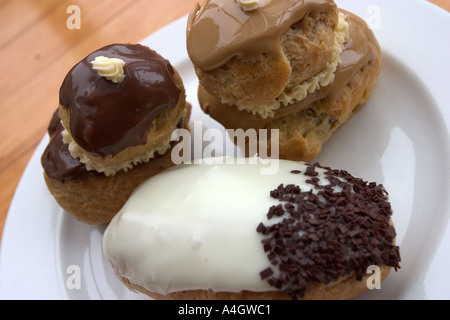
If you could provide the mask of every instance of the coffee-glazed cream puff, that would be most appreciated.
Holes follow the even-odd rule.
[[[381,49],[373,33],[362,19],[347,11],[338,8],[333,0],[308,0],[304,1],[284,0],[261,0],[245,11],[246,1],[207,0],[192,11],[189,18],[187,34],[187,49],[199,79],[199,99],[202,110],[228,129],[267,129],[270,136],[271,130],[279,130],[279,156],[285,159],[310,161],[320,153],[325,142],[353,115],[355,111],[369,100],[381,70]]]

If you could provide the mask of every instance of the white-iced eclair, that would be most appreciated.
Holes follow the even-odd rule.
[[[382,281],[392,268],[399,268],[400,254],[395,242],[396,233],[391,220],[392,211],[384,186],[354,177],[347,172],[299,162],[280,160],[278,173],[274,175],[261,174],[264,165],[258,158],[248,158],[243,165],[235,158],[213,158],[202,164],[192,164],[175,167],[151,178],[137,189],[106,229],[103,239],[104,253],[118,276],[129,288],[142,292],[156,299],[351,299],[367,290],[367,271],[370,266],[379,266]]]

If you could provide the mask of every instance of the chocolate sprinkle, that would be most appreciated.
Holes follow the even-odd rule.
[[[390,222],[392,211],[385,188],[373,182],[369,183],[353,176],[344,170],[335,170],[315,164],[307,167],[304,175],[311,178],[305,181],[312,186],[312,190],[302,191],[300,187],[295,185],[280,185],[269,193],[271,197],[277,199],[280,203],[269,208],[267,215],[268,219],[281,218],[280,222],[267,225],[260,223],[256,231],[266,237],[261,242],[271,265],[260,273],[261,279],[266,279],[271,286],[283,291],[293,299],[302,298],[308,286],[315,284],[327,284],[337,280],[341,277],[355,274],[357,280],[361,281],[370,265],[386,265],[398,270],[400,259],[399,247],[394,244],[396,233]],[[325,179],[319,179],[318,167],[324,171]],[[292,174],[299,174],[300,170],[292,170]]]

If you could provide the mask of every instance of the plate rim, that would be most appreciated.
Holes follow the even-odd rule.
[[[6,268],[4,264],[6,254],[11,248],[13,239],[11,227],[17,224],[17,212],[21,206],[19,202],[23,195],[23,190],[30,187],[26,185],[27,179],[32,173],[31,171],[36,167],[37,163],[40,165],[40,156],[47,143],[47,138],[45,135],[40,142],[22,175],[11,202],[6,219],[1,241],[0,254],[0,300],[9,295],[2,290],[2,283],[5,276],[1,271]],[[187,20],[187,15],[176,20],[142,40],[141,43],[155,44],[152,48],[157,51],[170,60],[174,60],[173,64],[177,64],[177,57],[172,56],[182,45],[184,49],[184,44],[180,40],[176,46],[167,46],[168,40],[172,44],[172,39],[163,40],[166,34],[172,30],[180,28],[180,24],[185,24]],[[439,86],[435,86],[434,83],[430,82],[429,75],[424,79],[419,76],[423,71],[408,69],[418,73],[418,78],[422,80],[424,87],[428,89],[431,95],[435,100],[441,114],[447,130],[447,136],[450,136],[450,108],[444,108],[450,99],[450,90],[438,90]],[[423,0],[408,0],[408,5],[419,6],[423,6],[426,13],[432,15],[437,14],[450,28],[450,15],[443,9]],[[55,283],[47,284],[53,286],[54,291],[42,297],[45,299],[62,299],[67,298],[60,290],[60,279],[55,279]],[[367,3],[393,6],[405,4],[406,0],[401,0],[396,4],[391,3],[387,4],[389,0],[365,0],[358,4]],[[442,250],[443,246],[450,244],[450,226],[447,226],[446,231],[438,250]],[[407,65],[416,64],[414,56],[406,56],[403,62]],[[336,3],[343,4],[342,9],[349,7],[350,0],[337,0]],[[446,170],[446,177],[450,178],[450,165]],[[445,48],[450,49],[450,40],[447,40],[448,43],[444,44]],[[50,237],[44,240],[52,243]],[[377,30],[374,30],[379,39],[381,34],[377,34]],[[13,297],[17,299],[22,299],[19,297]],[[450,68],[450,61],[447,66]],[[450,283],[448,278],[446,283]]]

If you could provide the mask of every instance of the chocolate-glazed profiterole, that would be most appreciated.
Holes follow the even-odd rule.
[[[308,13],[286,30],[278,47],[289,59],[291,79],[277,99],[280,103],[278,107],[268,109],[266,103],[258,104],[249,109],[241,106],[238,102],[227,99],[218,91],[211,90],[211,86],[215,86],[218,79],[225,81],[238,78],[232,72],[224,76],[232,67],[230,61],[238,60],[240,56],[239,52],[262,48],[251,42],[242,41],[237,44],[233,40],[229,43],[225,41],[220,42],[220,48],[225,47],[236,54],[234,58],[215,69],[221,75],[214,79],[203,75],[211,71],[202,70],[196,66],[200,81],[199,90],[199,101],[203,110],[228,129],[268,129],[269,141],[271,129],[279,129],[279,157],[286,159],[309,161],[319,154],[323,145],[339,127],[343,125],[359,107],[366,103],[370,97],[381,70],[381,52],[380,47],[373,33],[362,19],[347,11],[335,8],[336,22],[327,29],[332,41],[322,43],[326,48],[320,47],[311,43],[306,46],[307,39],[316,39],[323,27],[323,20],[310,19],[314,14]],[[297,10],[304,13],[311,9],[312,4],[301,6],[301,2],[296,2],[298,6],[293,6],[289,0],[260,2],[260,7],[249,12],[241,11],[237,1],[223,2],[227,7],[232,6],[238,15],[246,15],[249,21],[256,21],[267,14],[268,3],[281,7],[278,12],[280,19]],[[248,71],[245,76],[249,83],[241,83],[252,95],[263,96],[266,88],[255,83],[252,77],[267,68],[263,60],[258,68]],[[228,27],[222,22],[230,19],[220,10],[214,11],[210,9],[208,13],[212,21],[225,33]],[[297,81],[291,80],[296,70],[315,68],[311,77]],[[194,10],[190,17],[198,23],[207,17],[205,12],[208,5],[204,5],[199,11]],[[266,86],[276,86],[280,83],[275,71],[272,79],[267,79]],[[333,7],[334,1],[311,1],[316,5]],[[330,52],[321,62],[309,57],[323,54]],[[191,57],[195,66],[200,51],[193,50]],[[276,34],[281,31],[279,25],[269,23],[266,27],[274,27]],[[268,51],[264,49],[259,53],[266,57]],[[196,31],[188,26],[188,34]],[[241,20],[237,19],[234,24],[238,25]],[[263,38],[263,44],[268,41]]]
[[[137,186],[150,177],[174,165],[171,159],[171,148],[174,144],[171,140],[172,132],[177,128],[187,128],[191,106],[185,102],[185,92],[183,84],[177,72],[168,61],[152,50],[141,45],[123,44],[114,44],[96,51],[81,61],[67,75],[60,89],[60,106],[53,116],[48,129],[50,141],[41,158],[46,184],[57,202],[64,210],[83,222],[91,224],[100,224],[109,222],[120,209]]]
[[[169,148],[171,135],[179,120],[185,116],[184,102],[185,94],[181,79],[169,62],[154,51],[139,44],[114,44],[95,51],[80,62],[68,73],[60,89],[60,114],[68,135],[63,136],[67,142],[71,144],[70,152],[88,167],[109,175],[121,170],[127,170],[134,164],[144,162],[153,157],[156,152],[163,154]],[[98,74],[91,63],[98,57],[106,57],[110,59],[119,59],[124,62],[122,82],[116,83]]]

